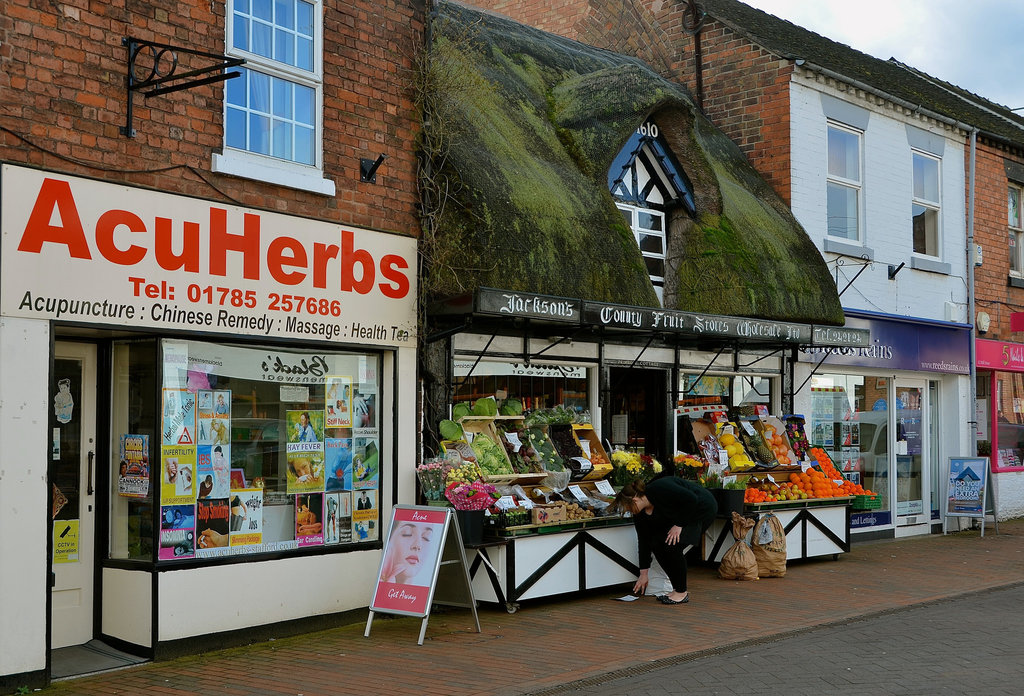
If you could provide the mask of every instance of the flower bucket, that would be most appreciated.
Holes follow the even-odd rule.
[[[480,544],[483,538],[483,532],[484,510],[461,510],[455,509],[455,515],[458,523],[464,546]]]
[[[733,511],[743,515],[744,507],[744,490],[716,488],[710,490],[718,505],[718,515],[727,517],[731,517]]]

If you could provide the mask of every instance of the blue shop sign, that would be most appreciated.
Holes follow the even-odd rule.
[[[800,361],[817,363],[826,356],[823,366],[842,365],[912,371],[922,371],[966,375],[970,373],[970,352],[971,326],[947,322],[914,321],[887,315],[874,315],[846,310],[846,327],[869,329],[871,338],[870,347],[802,347],[799,351]]]

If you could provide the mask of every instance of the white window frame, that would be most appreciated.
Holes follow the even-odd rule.
[[[942,255],[942,205],[941,201],[942,193],[942,158],[922,150],[912,149],[912,190],[911,246],[913,255],[928,259],[940,259]],[[913,208],[914,204],[935,211],[936,228],[935,235],[936,254],[929,254],[913,249]],[[935,162],[936,170],[936,189],[939,200],[935,201],[917,197],[914,191],[916,184],[914,180],[914,170],[913,161],[917,156]]]
[[[864,244],[863,219],[864,141],[864,131],[835,121],[828,120],[826,134],[826,160],[825,164],[826,178],[826,215],[825,236],[830,239],[837,240],[850,244]],[[829,231],[827,188],[829,184],[856,191],[856,236],[853,238],[831,235]],[[857,138],[857,150],[859,179],[855,180],[832,174],[829,170],[828,132],[833,129],[852,135]]]
[[[663,268],[667,270],[666,261],[667,242],[666,227],[668,218],[665,212],[649,208],[617,202],[616,205],[620,211],[630,213],[630,226],[639,249],[643,257],[660,260]],[[641,247],[641,234],[660,238],[662,253],[658,254],[646,251]],[[645,213],[660,218],[662,222],[662,230],[654,230],[638,226],[640,213]],[[664,305],[664,291],[665,277],[649,275],[660,303]]]
[[[1024,186],[1010,182],[1008,186],[1008,193],[1007,197],[1008,211],[1007,220],[1010,240],[1014,241],[1014,246],[1009,250],[1010,264],[1010,275],[1024,278],[1024,211],[1021,210],[1021,206],[1024,202]],[[1009,202],[1010,192],[1016,192],[1017,198],[1017,220],[1012,220]]]
[[[290,81],[313,89],[315,93],[315,165],[307,165],[249,151],[227,146],[227,110],[226,85],[222,116],[224,127],[224,145],[221,152],[213,154],[211,168],[215,172],[252,179],[296,189],[332,196],[336,193],[335,182],[323,175],[324,99],[323,90],[323,0],[304,0],[313,5],[314,25],[313,70],[307,71],[245,50],[234,48],[234,0],[226,2],[226,40],[225,55],[245,59],[247,69]]]

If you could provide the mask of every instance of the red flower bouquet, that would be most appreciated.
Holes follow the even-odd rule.
[[[453,482],[448,485],[445,491],[445,496],[452,504],[456,510],[486,510],[499,496],[494,486],[478,480],[471,482]]]

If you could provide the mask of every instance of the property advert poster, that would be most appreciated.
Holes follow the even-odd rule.
[[[260,210],[4,164],[0,170],[0,225],[5,272],[0,279],[0,309],[4,316],[118,325],[175,332],[184,330],[257,336],[272,340],[287,338],[396,347],[413,346],[416,323],[417,239]]]

